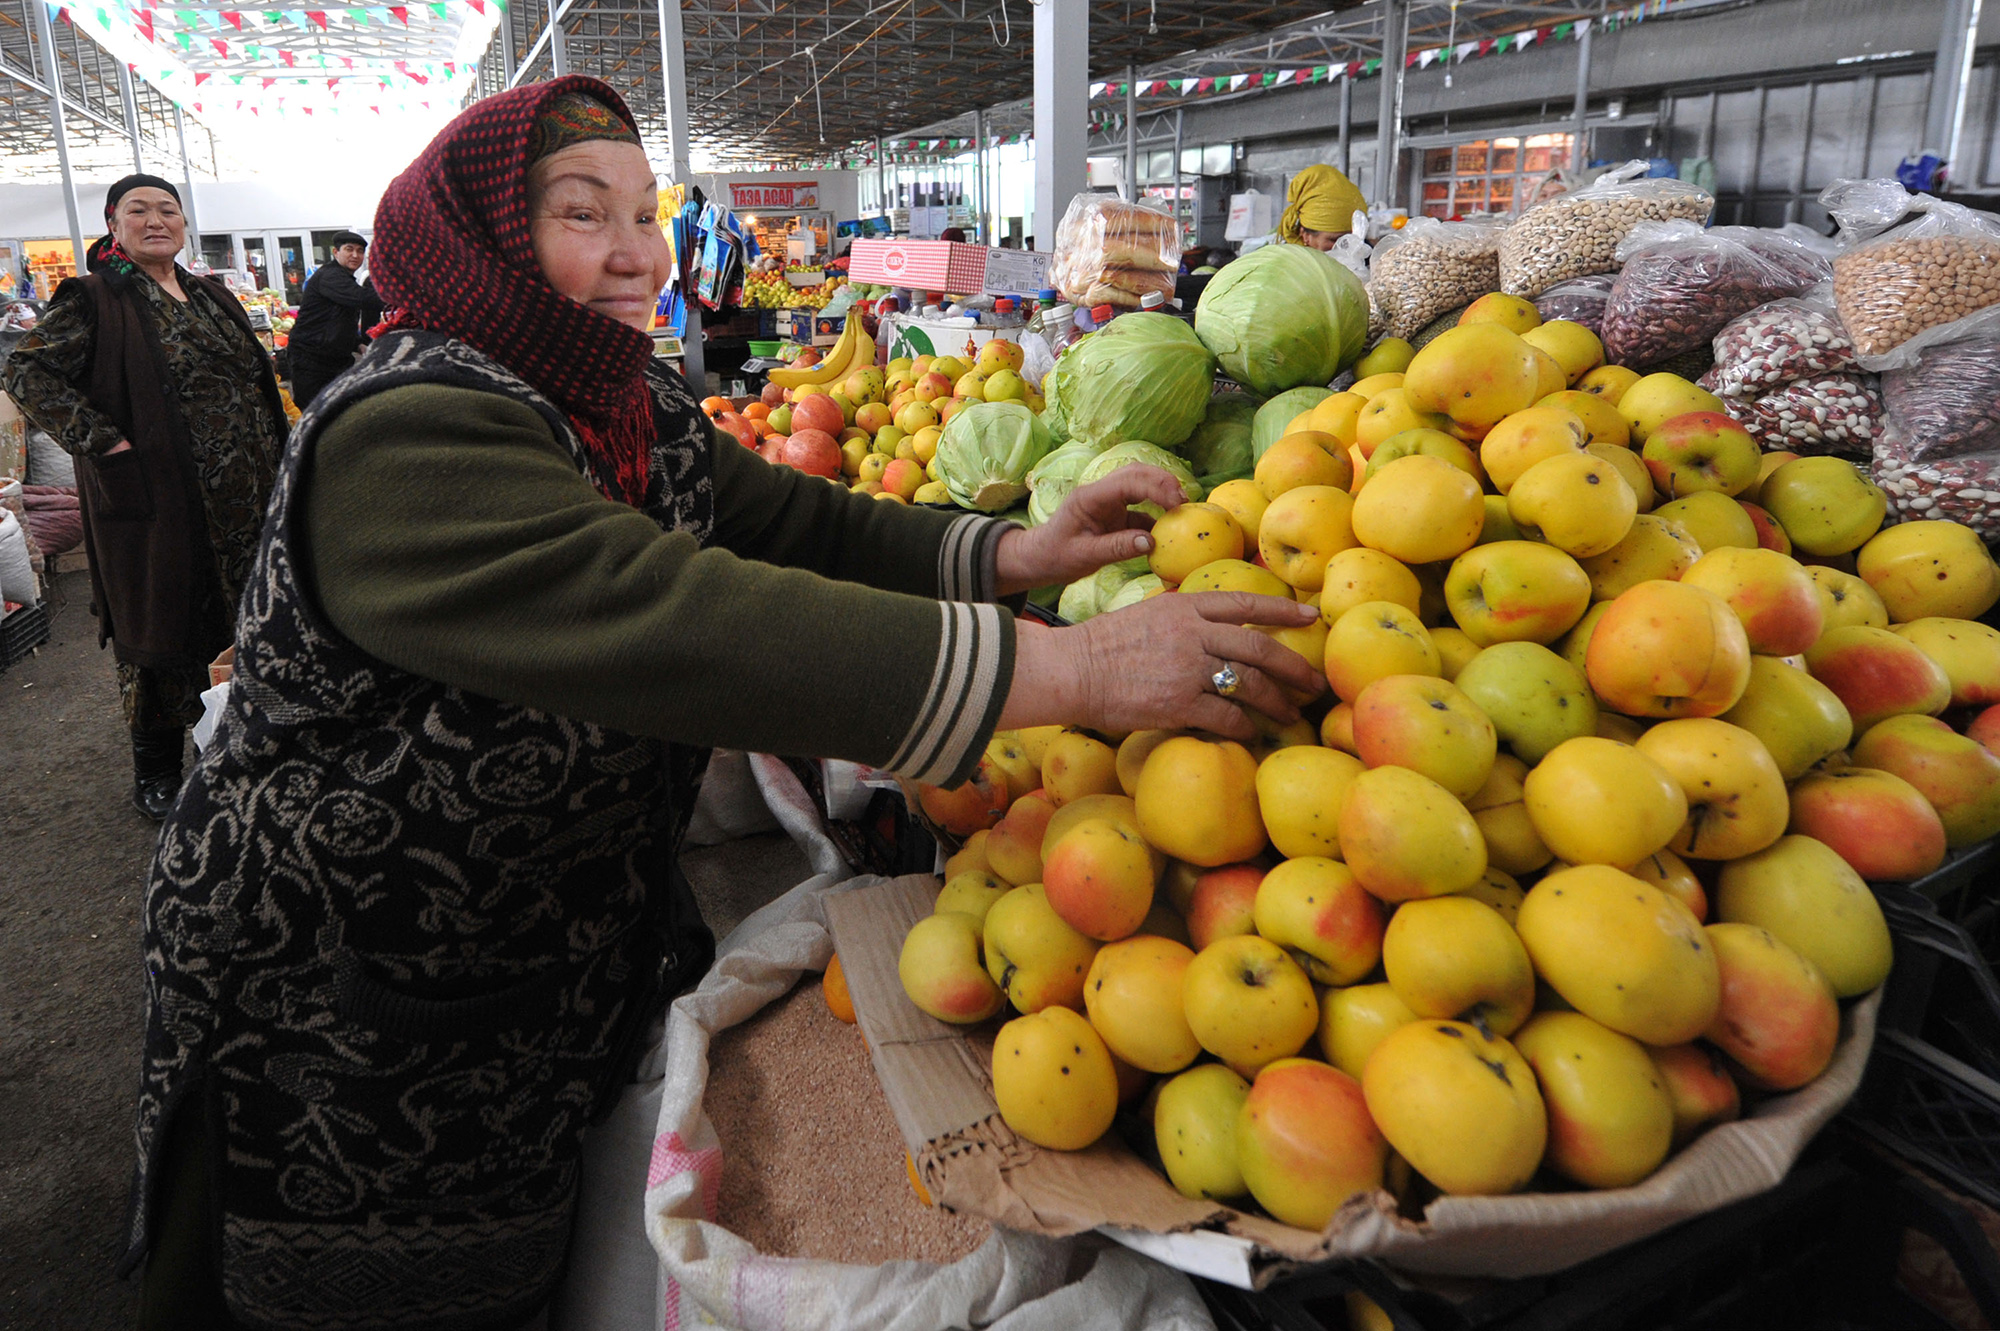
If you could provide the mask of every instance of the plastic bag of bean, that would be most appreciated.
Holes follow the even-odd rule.
[[[1922,348],[1914,366],[1884,372],[1880,380],[1885,419],[1874,449],[1874,475],[1902,518],[1949,518],[1975,526],[1988,541],[2000,540],[2000,305],[1963,323],[1961,337]]]
[[[1498,248],[1503,226],[1489,222],[1448,222],[1422,217],[1411,219],[1402,229],[1389,232],[1376,246],[1369,266],[1368,287],[1372,304],[1382,311],[1387,335],[1409,339],[1439,315],[1498,289]]]
[[[1615,271],[1619,265],[1615,250],[1639,222],[1682,219],[1696,223],[1705,222],[1713,209],[1713,196],[1690,184],[1672,179],[1644,178],[1650,164],[1637,159],[1605,173],[1589,185],[1527,209],[1503,234],[1499,252],[1500,289],[1509,294],[1531,298],[1570,278]]]
[[[1636,225],[1614,251],[1622,265],[1605,308],[1600,334],[1609,363],[1633,367],[1651,366],[1707,343],[1731,320],[1767,302],[1795,295],[1831,277],[1826,259],[1794,239],[1777,232],[1741,227],[1704,228],[1688,220]]]
[[[1544,322],[1563,320],[1581,324],[1595,333],[1600,331],[1606,305],[1616,278],[1614,273],[1603,273],[1568,280],[1551,287],[1535,298],[1533,303]]]
[[[1803,378],[1856,370],[1855,348],[1833,309],[1830,287],[1817,287],[1799,297],[1772,301],[1731,321],[1716,334],[1711,345],[1716,363],[1710,390],[1726,396],[1754,395]]]
[[[1869,377],[1857,374],[1831,374],[1797,380],[1756,396],[1724,396],[1724,409],[1767,450],[1788,450],[1808,455],[1831,454],[1864,459],[1871,456],[1873,443],[1881,431],[1883,407]]]
[[[2000,303],[2000,219],[1927,195],[1912,195],[1894,180],[1836,180],[1819,198],[1836,220],[1849,247],[1833,260],[1833,290],[1837,309],[1864,368],[1879,371],[1911,367],[1925,347],[1959,338],[1958,324],[1981,310]]]

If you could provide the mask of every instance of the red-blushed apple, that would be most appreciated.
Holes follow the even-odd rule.
[[[1712,1125],[1734,1121],[1741,1113],[1740,1093],[1721,1058],[1708,1047],[1690,1043],[1649,1050],[1672,1102],[1674,1121],[1672,1147],[1677,1150]]]
[[[1380,902],[1364,890],[1346,864],[1319,856],[1302,856],[1285,861],[1267,872],[1258,888],[1252,913],[1257,934],[1288,949],[1315,982],[1333,985],[1350,985],[1367,976],[1380,960],[1385,916]]]
[[[1507,640],[1550,644],[1576,624],[1591,604],[1590,580],[1574,558],[1553,546],[1531,541],[1497,541],[1470,549],[1452,562],[1444,582],[1445,602],[1457,626],[1482,647]]]
[[[1490,773],[1498,744],[1494,724],[1480,708],[1455,685],[1435,676],[1393,675],[1371,682],[1354,701],[1354,738],[1360,762],[1370,767],[1402,766],[1431,778],[1461,800],[1477,791]]]
[[[1684,860],[1672,850],[1663,848],[1627,867],[1626,872],[1639,879],[1661,889],[1685,906],[1697,921],[1706,921],[1708,913],[1707,895],[1701,881]]]
[[[1918,790],[1933,807],[1945,829],[1948,848],[1970,846],[2000,833],[2000,760],[1977,741],[1955,732],[1938,718],[1904,714],[1884,719],[1869,730],[1854,746],[1850,758],[1857,767],[1885,770],[1903,778]]]
[[[1198,952],[1224,938],[1255,933],[1254,906],[1265,870],[1251,864],[1237,864],[1204,871],[1197,879],[1185,913],[1192,947]]]
[[[1276,943],[1251,935],[1224,939],[1200,950],[1183,975],[1183,1003],[1188,1024],[1202,1047],[1244,1075],[1251,1076],[1268,1063],[1296,1053],[1317,1032],[1319,1011],[1311,983],[1305,973]]]
[[[1269,1063],[1259,1072],[1238,1114],[1237,1159],[1250,1194],[1277,1220],[1314,1233],[1324,1229],[1347,1199],[1381,1187],[1388,1146],[1368,1111],[1359,1080],[1315,1058],[1286,1058]]]
[[[1754,438],[1737,422],[1720,411],[1695,411],[1671,417],[1647,433],[1641,451],[1659,491],[1674,499],[1700,491],[1712,491],[1734,497],[1758,479],[1762,453]]]
[[[1756,532],[1759,548],[1791,556],[1793,550],[1791,540],[1774,518],[1763,507],[1740,497],[1737,502],[1749,517]]]
[[[1635,716],[1668,717],[1714,717],[1736,704],[1748,682],[1750,648],[1743,625],[1729,605],[1710,591],[1682,582],[1659,580],[1638,584],[1612,601],[1590,636],[1586,657],[1586,675],[1599,700],[1613,710]]]
[[[1808,670],[1839,697],[1850,713],[1856,734],[1865,734],[1876,722],[1895,714],[1939,715],[1951,702],[1951,682],[1945,671],[1915,644],[1889,630],[1858,625],[1828,630],[1805,655]]]
[[[1965,734],[1992,752],[2000,755],[2000,703],[1983,709],[1967,726]]]
[[[1550,1011],[1538,1014],[1513,1037],[1517,1048],[1535,1071],[1549,1115],[1548,1164],[1563,1176],[1590,1188],[1632,1187],[1656,1170],[1670,1149],[1674,1124],[1673,1099],[1644,1045],[1577,1012]]]
[[[905,993],[918,1008],[937,1019],[955,1024],[973,1024],[991,1017],[1005,1006],[1005,995],[981,964],[981,927],[979,919],[956,911],[921,918],[907,933],[899,954],[899,977]]]
[[[1043,842],[1047,827],[1056,810],[1052,802],[1038,795],[1026,794],[1015,799],[1008,812],[988,833],[985,845],[986,862],[993,873],[1014,886],[1043,880]]]
[[[926,817],[953,836],[966,837],[995,825],[1005,813],[1009,804],[1007,780],[990,758],[982,757],[972,776],[957,786],[949,789],[919,784],[919,804]]]
[[[1328,748],[1335,749],[1352,756],[1357,756],[1353,729],[1354,707],[1352,702],[1342,701],[1330,708],[1322,720],[1320,728],[1321,744]]]
[[[1945,672],[1952,689],[1951,706],[1984,708],[2000,701],[2000,631],[1973,620],[1932,617],[1894,625],[1891,631],[1916,645]]]
[[[1781,656],[1804,652],[1818,641],[1823,631],[1824,612],[1817,586],[1796,561],[1773,550],[1726,547],[1706,553],[1680,576],[1680,583],[1704,588],[1722,598],[1742,621],[1752,653]]]
[[[1867,881],[1911,881],[1937,869],[1949,848],[1944,826],[1929,801],[1903,778],[1879,769],[1851,766],[1808,773],[1792,787],[1790,832],[1823,841]]]
[[[1703,1035],[1732,1059],[1754,1085],[1771,1090],[1792,1090],[1811,1082],[1830,1062],[1839,1037],[1839,1008],[1826,978],[1811,962],[1763,928],[1738,922],[1705,926],[1721,974],[1721,999],[1714,1020]]]
[[[1065,921],[1087,937],[1103,941],[1119,940],[1137,931],[1151,908],[1156,875],[1152,854],[1144,840],[1125,827],[1108,819],[1088,819],[1068,831],[1056,844],[1045,865],[1042,880],[1049,904]]]
[[[1437,783],[1414,771],[1394,766],[1371,769],[1354,778],[1340,816],[1339,837],[1346,863],[1366,890],[1384,901],[1398,902],[1458,892],[1478,881],[1486,867],[1486,848],[1477,824],[1459,800]]]

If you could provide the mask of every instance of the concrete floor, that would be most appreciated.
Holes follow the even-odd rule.
[[[119,716],[110,653],[97,648],[85,574],[58,580],[68,602],[55,616],[52,640],[34,657],[0,674],[0,1329],[7,1331],[123,1331],[136,1315],[136,1287],[111,1273],[122,1245],[132,1157],[131,1124],[141,1017],[137,910],[156,828],[132,809],[129,744]],[[806,860],[788,838],[776,833],[689,851],[682,863],[718,939],[752,910],[810,875]]]

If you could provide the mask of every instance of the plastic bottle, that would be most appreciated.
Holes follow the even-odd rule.
[[[1017,330],[1025,327],[1025,320],[1019,312],[1016,302],[1011,297],[1000,297],[995,301],[990,322],[993,327],[1003,330]]]

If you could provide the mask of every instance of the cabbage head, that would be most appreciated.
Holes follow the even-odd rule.
[[[1333,395],[1332,391],[1322,387],[1298,387],[1277,395],[1257,410],[1252,427],[1253,460],[1260,460],[1272,444],[1283,435],[1292,420]]]
[[[1178,450],[1197,475],[1235,470],[1253,465],[1252,440],[1252,423],[1259,405],[1258,399],[1239,393],[1217,393],[1212,397],[1202,421]]]
[[[1102,479],[1121,466],[1140,464],[1157,466],[1171,472],[1180,482],[1186,501],[1198,501],[1206,494],[1185,461],[1164,449],[1143,441],[1131,441],[1106,450],[1085,466],[1077,481],[1080,486]],[[1159,506],[1148,503],[1134,506],[1159,516]]]
[[[1131,560],[1102,567],[1095,573],[1070,584],[1064,589],[1058,602],[1057,614],[1072,624],[1081,623],[1104,610],[1107,602],[1127,583],[1149,572],[1142,561],[1136,571],[1129,567]]]
[[[991,513],[1003,512],[1028,496],[1027,474],[1054,446],[1046,428],[1031,409],[1016,400],[974,404],[956,413],[944,428],[935,457],[939,474],[953,500],[963,507]]]
[[[1071,443],[1059,447],[1045,456],[1028,472],[1026,480],[1031,492],[1028,504],[1029,526],[1039,525],[1052,517],[1070,491],[1075,488],[1083,468],[1105,450],[1089,443]]]
[[[1138,603],[1154,593],[1164,590],[1164,581],[1158,575],[1148,572],[1127,582],[1103,602],[1101,613],[1116,611]]]
[[[1194,330],[1232,378],[1253,392],[1268,396],[1303,384],[1324,385],[1362,354],[1367,336],[1369,311],[1365,286],[1342,263],[1306,245],[1273,243],[1227,265],[1206,285],[1195,311]]]
[[[1103,329],[1067,349],[1058,364],[1058,391],[1048,401],[1058,403],[1070,438],[1108,446],[1141,439],[1168,448],[1179,446],[1203,418],[1212,390],[1216,360],[1183,321],[1164,314],[1137,312],[1119,316]]]
[[[1069,442],[1070,436],[1066,414],[1061,403],[1060,388],[1062,361],[1059,359],[1045,375],[1043,381],[1044,408],[1040,415],[1042,421],[1049,431],[1053,441],[1059,445]]]

